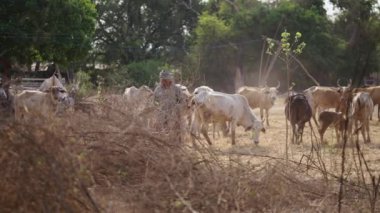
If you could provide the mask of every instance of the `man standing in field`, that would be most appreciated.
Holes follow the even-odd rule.
[[[160,84],[155,88],[154,93],[154,102],[158,109],[159,113],[156,128],[160,131],[162,131],[173,135],[175,140],[181,140],[181,128],[182,124],[181,119],[181,110],[186,102],[183,97],[182,93],[181,88],[175,85],[174,81],[174,77],[172,73],[168,71],[164,70],[160,72]]]

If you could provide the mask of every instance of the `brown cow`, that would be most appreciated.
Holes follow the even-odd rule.
[[[340,101],[342,93],[350,88],[351,88],[352,82],[350,79],[349,82],[347,86],[341,86],[340,83],[340,79],[338,79],[337,82],[338,87],[315,86],[313,86],[303,91],[306,96],[312,109],[313,117],[314,121],[315,120],[316,114],[330,108],[337,110],[340,104]]]
[[[29,121],[42,119],[46,118],[50,118],[56,115],[59,110],[59,106],[68,96],[66,91],[59,87],[53,86],[48,92],[44,92],[32,90],[26,90],[14,96],[14,101],[15,119],[18,121]]]
[[[292,143],[296,143],[298,144],[303,141],[302,140],[303,130],[306,122],[309,122],[310,126],[310,120],[312,116],[312,110],[306,97],[304,94],[294,94],[296,95],[289,96],[286,101],[285,112],[286,118],[290,121],[292,128]]]
[[[318,86],[314,86],[304,90],[304,93],[308,100],[312,110],[313,117],[314,117],[322,111],[326,109],[332,108],[337,109],[340,103],[340,99],[341,95],[338,91],[338,88],[332,87]]]
[[[272,108],[277,97],[279,86],[280,88],[280,81],[276,87],[267,87],[269,86],[261,87],[251,87],[245,86],[241,87],[237,90],[237,94],[243,95],[247,98],[249,105],[252,109],[259,108],[260,110],[260,115],[262,120],[264,119],[264,115],[263,114],[265,110],[265,117],[267,125],[268,127],[269,125],[269,112],[270,108]]]
[[[334,127],[337,139],[338,143],[342,142],[340,140],[343,136],[344,131],[347,119],[345,119],[342,112],[322,111],[319,115],[318,121],[320,126],[318,130],[321,138],[322,143],[324,143],[323,136],[328,127],[332,125]],[[351,130],[351,122],[349,122],[347,128],[348,136],[350,136]]]

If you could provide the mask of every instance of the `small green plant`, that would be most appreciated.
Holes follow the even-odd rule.
[[[79,84],[78,92],[77,94],[81,97],[83,97],[89,94],[90,92],[94,87],[94,86],[91,81],[91,76],[86,72],[82,71],[78,71],[76,74],[76,80]]]
[[[273,39],[269,38],[267,38],[268,47],[266,51],[266,53],[271,55],[275,54],[277,56],[283,61],[284,61],[286,65],[287,79],[287,87],[288,95],[289,97],[290,83],[290,64],[294,58],[295,61],[296,59],[294,55],[300,55],[307,44],[304,42],[300,42],[300,37],[301,39],[302,35],[300,32],[296,32],[293,41],[291,39],[291,34],[285,30],[285,31],[281,33],[281,41],[277,41]],[[286,159],[288,159],[288,124],[286,121],[286,142],[285,146],[286,154]]]
[[[291,34],[285,30],[285,31],[281,33],[281,41],[279,42],[278,43],[275,39],[267,38],[268,47],[266,53],[272,55],[274,54],[274,49],[277,43],[277,45],[281,45],[281,50],[282,55],[279,56],[282,60],[286,62],[290,62],[290,57],[292,53],[296,55],[300,55],[303,51],[303,50],[306,46],[306,42],[300,42],[300,37],[301,39],[302,35],[300,32],[296,32],[293,41],[291,41]]]

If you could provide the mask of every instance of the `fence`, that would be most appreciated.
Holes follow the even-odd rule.
[[[38,89],[44,80],[48,78],[22,78],[21,83],[21,85],[16,83],[17,86],[22,86],[19,88],[23,90],[34,89]],[[62,80],[62,84],[65,85],[65,82],[63,77]],[[12,84],[11,87],[14,85],[16,84]],[[1,79],[0,77],[0,81],[1,83]]]

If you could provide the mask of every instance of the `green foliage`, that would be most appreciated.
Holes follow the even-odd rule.
[[[300,55],[305,47],[307,43],[299,41],[301,40],[302,35],[300,32],[296,32],[292,41],[291,38],[291,34],[286,30],[281,33],[281,41],[277,42],[273,39],[267,39],[268,45],[267,53],[271,54],[269,55],[273,55],[273,53],[274,49],[278,49],[276,46],[282,47],[279,50],[281,54],[279,54],[279,58],[283,60],[285,62],[287,75],[287,82],[289,87],[290,79],[290,72],[293,71],[290,67],[291,62],[293,61],[293,57],[295,57],[295,55]]]
[[[302,36],[301,32],[297,32],[296,31],[293,42],[290,38],[291,34],[285,30],[285,31],[281,33],[281,52],[286,56],[286,60],[288,60],[289,55],[293,53],[297,55],[301,54],[307,43],[303,42],[299,43]],[[275,44],[274,40],[269,38],[267,39],[268,45],[267,53],[271,55],[273,54],[272,51],[274,50]]]
[[[52,0],[48,1],[44,0],[3,0],[0,5],[0,52],[3,57],[8,58],[12,58],[21,63],[30,63],[35,60],[44,60],[64,63],[70,61],[79,59],[85,57],[91,46],[92,38],[95,28],[95,22],[96,14],[95,5],[89,0]]]
[[[217,43],[218,41],[222,41],[226,39],[228,39],[231,34],[231,30],[230,28],[225,22],[214,15],[211,15],[207,13],[203,13],[199,18],[198,24],[195,30],[197,37],[197,41],[200,46],[207,45],[211,43]]]
[[[200,17],[196,31],[196,47],[192,53],[194,59],[198,59],[200,76],[206,76],[206,83],[213,81],[231,85],[234,71],[239,67],[244,76],[258,76],[261,54],[263,43],[262,36],[266,35],[280,41],[282,37],[278,32],[283,32],[286,26],[287,32],[302,32],[302,39],[305,43],[297,43],[292,50],[293,54],[302,54],[299,58],[308,69],[312,75],[322,83],[336,82],[336,74],[341,64],[346,63],[341,56],[344,46],[344,41],[335,35],[332,28],[333,24],[327,17],[321,0],[308,1],[304,0],[290,1],[278,1],[274,6],[268,3],[252,0],[239,0],[230,2],[214,0],[209,2],[207,7],[209,11]],[[284,77],[280,71],[283,67],[281,63],[277,63],[272,74],[279,79]],[[294,41],[299,40],[299,34],[287,39]],[[290,44],[284,43],[284,49],[290,50]],[[304,49],[306,42],[309,48]],[[305,80],[305,84],[313,83]]]
[[[333,3],[343,11],[337,19],[334,26],[337,35],[345,40],[344,49],[340,57],[345,58],[345,63],[339,66],[340,75],[354,80],[354,84],[358,85],[364,76],[372,72],[377,72],[380,68],[380,58],[378,57],[379,51],[378,47],[380,43],[380,17],[379,10],[375,9],[377,1],[375,0],[334,0]]]
[[[201,0],[185,1],[178,2],[177,0],[122,0],[118,1],[100,0],[95,2],[97,3],[97,10],[99,14],[98,21],[98,26],[96,30],[96,51],[94,55],[100,60],[106,63],[122,65],[126,65],[135,62],[153,59],[165,58],[169,61],[183,57],[187,47],[187,38],[189,34],[194,28],[197,21],[198,13],[200,13],[202,8]]]
[[[126,87],[133,86],[138,86],[145,85],[153,87],[158,80],[160,69],[164,66],[164,62],[157,60],[146,60],[143,61],[131,63],[127,65],[110,67],[106,69],[98,70],[90,70],[87,72],[90,77],[90,81],[97,87],[97,90],[101,90],[105,87],[113,90],[114,91],[123,91]]]
[[[154,87],[155,83],[159,81],[159,76],[160,68],[164,65],[162,61],[156,60],[147,60],[145,61],[137,62],[127,65],[128,73],[133,85],[139,86],[144,85],[151,86],[149,87]]]
[[[91,81],[91,77],[88,72],[80,71],[78,72],[77,72],[75,77],[76,79],[79,83],[79,90],[77,93],[78,96],[81,97],[87,96],[94,88],[94,86]]]
[[[229,81],[233,78],[231,70],[234,65],[234,61],[236,53],[236,47],[231,41],[233,33],[232,33],[230,25],[216,15],[212,15],[208,13],[203,13],[199,18],[197,28],[195,29],[196,39],[195,46],[192,51],[192,57],[188,57],[197,61],[193,62],[198,67],[193,69],[199,69],[202,81],[198,81],[197,83],[204,83],[212,86],[215,88],[219,88],[226,85],[231,85]]]

